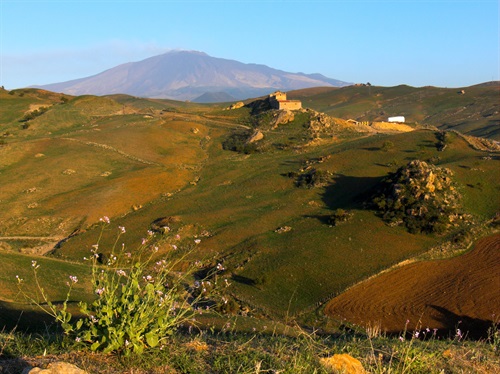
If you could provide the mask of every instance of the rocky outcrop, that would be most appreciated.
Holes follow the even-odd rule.
[[[280,125],[286,124],[293,121],[295,119],[295,115],[292,111],[284,110],[279,110],[274,113],[272,121],[271,120],[272,129],[275,129]]]
[[[322,132],[327,129],[331,129],[333,122],[333,118],[329,116],[324,113],[315,111],[309,109],[310,116],[309,129],[314,133],[318,134]]]
[[[231,110],[238,109],[244,106],[245,104],[242,102],[236,102],[238,103],[233,103],[235,104],[230,105],[228,109]]]
[[[320,362],[324,369],[329,373],[334,373],[357,374],[363,374],[367,373],[363,367],[360,361],[356,359],[348,354],[335,354],[330,357],[321,358]]]
[[[257,128],[249,138],[247,141],[247,143],[253,143],[263,139],[264,138],[264,134],[259,130]]]
[[[37,367],[33,368],[32,367],[26,368],[22,371],[22,374],[88,374],[88,372],[83,370],[72,364],[63,362],[53,362],[48,365],[46,369],[42,369]]]
[[[414,160],[383,180],[378,196],[373,199],[373,203],[382,213],[384,219],[392,225],[404,225],[412,232],[433,232],[442,233],[468,219],[468,216],[461,211],[460,196],[454,185],[452,178],[453,174],[450,169],[438,167],[419,160]]]

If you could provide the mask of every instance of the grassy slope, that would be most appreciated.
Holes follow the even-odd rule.
[[[29,128],[22,130],[18,121],[34,102],[47,102],[46,95],[35,96],[36,91],[21,97],[2,93],[8,106],[3,107],[0,116],[4,120],[2,130],[10,133],[0,151],[1,178],[4,182],[0,197],[5,204],[0,216],[0,233],[5,236],[20,235],[44,236],[57,235],[66,236],[81,223],[92,224],[105,212],[111,216],[127,214],[133,205],[140,206],[159,196],[163,193],[177,190],[190,181],[204,156],[199,144],[204,135],[203,125],[187,122],[183,120],[173,121],[167,120],[156,111],[153,116],[140,113],[136,107],[122,105],[110,99],[86,96],[71,99],[65,104],[55,104],[49,111],[29,122]],[[194,135],[191,129],[198,126],[199,133]],[[136,99],[134,104],[140,108],[141,101]]]
[[[244,155],[222,150],[221,142],[236,125],[234,120],[222,123],[200,117],[201,106],[190,107],[185,102],[176,109],[183,113],[171,111],[160,115],[161,105],[121,96],[119,102],[107,98],[80,97],[58,106],[36,119],[28,130],[19,130],[8,145],[0,149],[3,165],[1,177],[11,189],[2,198],[9,201],[3,213],[10,225],[3,227],[4,232],[28,234],[42,218],[53,219],[55,211],[63,217],[37,234],[45,235],[64,223],[61,233],[70,231],[84,218],[89,225],[103,215],[113,216],[113,226],[122,225],[127,228],[126,244],[132,248],[138,243],[153,220],[165,216],[179,216],[185,226],[200,228],[181,235],[190,244],[194,235],[204,228],[212,234],[197,247],[196,255],[200,258],[214,257],[222,261],[233,277],[231,291],[239,298],[272,314],[295,314],[308,310],[318,302],[354,283],[402,260],[424,251],[443,239],[409,234],[399,228],[388,228],[373,212],[362,209],[362,203],[379,180],[389,172],[412,159],[425,159],[440,156],[439,165],[452,168],[463,193],[466,209],[480,217],[489,218],[499,209],[497,160],[482,160],[483,153],[473,150],[459,138],[454,138],[445,152],[437,152],[435,134],[429,130],[391,136],[375,136],[336,142],[334,138],[320,146]],[[301,169],[304,160],[327,155],[332,157],[315,167],[335,173],[334,182],[325,188],[300,189],[284,174]],[[80,261],[97,239],[100,231],[91,227],[88,231],[69,240],[57,254],[63,258]],[[353,209],[354,219],[340,227],[329,227],[324,220],[336,208]],[[301,134],[297,128],[290,129],[285,125],[274,131],[266,131],[270,143],[287,141],[287,132]],[[26,210],[33,194],[22,192],[30,187],[40,187],[39,209]],[[109,248],[116,236],[114,229],[109,229],[102,240],[101,248]],[[385,153],[380,148],[389,138],[396,146]],[[279,235],[275,230],[285,225],[292,227],[292,231]],[[19,125],[11,114],[1,114],[6,118],[11,115],[10,129]],[[60,119],[62,130],[54,127],[53,117]],[[68,168],[75,170],[75,175],[61,174]],[[140,210],[131,211],[132,204],[144,205]],[[112,173],[106,177],[100,176],[106,170]],[[405,92],[405,86],[392,89]],[[324,105],[318,97],[315,106]],[[35,158],[36,153],[43,153],[45,157]]]
[[[482,153],[474,151],[459,138],[454,139],[447,152],[436,152],[434,132],[427,131],[391,136],[396,148],[388,152],[378,150],[388,137],[373,137],[354,141],[350,146],[333,144],[322,148],[313,148],[306,153],[274,152],[247,156],[221,150],[217,137],[217,129],[212,129],[211,135],[213,140],[207,160],[196,186],[191,185],[167,200],[158,200],[138,212],[134,212],[116,223],[133,229],[146,228],[156,218],[164,216],[178,216],[186,223],[195,224],[209,231],[213,236],[203,240],[197,253],[198,257],[217,256],[233,274],[232,291],[237,297],[274,314],[300,313],[324,298],[340,292],[348,286],[389,266],[421,252],[443,239],[419,235],[410,235],[400,228],[388,228],[373,212],[362,209],[362,199],[386,173],[411,159],[441,156],[440,164],[456,171],[468,210],[481,217],[490,218],[500,206],[494,181],[498,176],[495,160],[480,160]],[[332,154],[329,160],[316,166],[335,173],[334,183],[325,189],[299,189],[284,174],[298,169],[304,159]],[[353,210],[355,214],[352,221],[338,227],[331,227],[324,222],[331,210],[339,207]],[[89,248],[96,236],[91,230],[62,249],[69,257],[77,248]],[[475,187],[467,187],[465,183],[476,179],[485,186],[482,191]],[[139,242],[144,230],[130,234],[129,243]],[[274,230],[284,225],[292,227],[292,232],[278,234]],[[483,203],[486,193],[489,197],[489,203]],[[250,259],[243,269],[238,267]],[[85,254],[79,249],[77,257]],[[390,162],[396,166],[387,167]]]

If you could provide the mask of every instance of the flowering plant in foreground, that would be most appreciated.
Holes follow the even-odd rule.
[[[37,276],[38,265],[34,262],[35,281],[48,308],[44,308],[32,298],[28,298],[52,316],[60,323],[66,334],[73,336],[77,342],[89,344],[92,351],[102,351],[106,353],[117,351],[141,353],[146,347],[156,347],[182,324],[193,320],[193,310],[190,305],[197,300],[188,301],[189,295],[188,279],[190,272],[174,272],[175,268],[184,257],[176,260],[164,259],[159,261],[155,260],[157,247],[144,242],[134,254],[126,253],[123,245],[116,251],[119,238],[126,230],[120,226],[117,239],[105,264],[99,264],[103,256],[97,253],[98,245],[93,246],[92,255],[89,259],[92,270],[92,287],[96,297],[92,303],[80,302],[79,306],[83,317],[75,321],[67,309],[67,305],[73,285],[79,280],[74,276],[70,276],[69,288],[65,302],[59,307],[51,303],[39,283]]]

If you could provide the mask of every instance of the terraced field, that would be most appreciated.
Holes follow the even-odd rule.
[[[357,285],[330,301],[325,308],[326,315],[360,325],[379,325],[383,331],[394,332],[401,331],[406,325],[409,330],[426,328],[453,331],[457,328],[472,337],[483,336],[493,323],[497,323],[500,315],[500,233],[478,241],[472,250],[464,255],[449,259],[413,263],[387,272]]]

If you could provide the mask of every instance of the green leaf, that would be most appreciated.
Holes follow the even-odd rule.
[[[83,323],[83,319],[81,319],[77,321],[76,325],[76,329],[79,330],[80,330],[81,326],[82,328]]]
[[[159,340],[157,334],[151,331],[145,335],[147,344],[151,347],[155,347],[159,344]]]
[[[99,347],[100,345],[101,344],[97,341],[93,343],[90,348],[92,351],[96,351]]]

